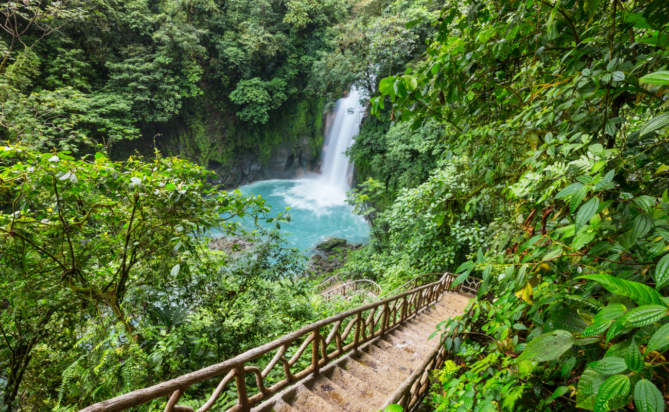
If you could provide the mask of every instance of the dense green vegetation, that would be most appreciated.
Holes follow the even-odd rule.
[[[308,136],[315,147],[321,145],[323,98],[307,91],[313,62],[329,49],[327,29],[347,16],[350,4],[343,0],[316,2],[293,0],[289,1],[139,0],[135,1],[73,0],[54,2],[46,0],[29,2],[5,2],[2,6],[2,34],[0,42],[2,84],[0,94],[3,104],[0,120],[2,139],[27,144],[47,150],[54,147],[84,153],[103,150],[118,159],[124,159],[137,150],[147,156],[152,154],[154,145],[168,154],[184,156],[204,166],[212,164],[227,165],[236,153],[253,150],[265,161],[277,143],[296,141]]]
[[[438,375],[431,401],[438,411],[611,410],[666,411],[669,337],[669,196],[669,114],[665,112],[669,95],[668,10],[665,1],[448,1],[433,25],[435,29],[426,53],[402,72],[379,80],[380,95],[371,98],[373,119],[368,121],[351,152],[352,157],[378,164],[395,161],[398,145],[414,156],[400,167],[361,168],[365,182],[350,198],[360,212],[374,216],[375,240],[348,267],[362,277],[405,279],[418,272],[437,269],[457,271],[459,283],[470,277],[482,280],[481,291],[465,316],[441,324],[454,357]],[[403,130],[413,130],[413,137],[437,126],[444,128],[438,140],[424,138],[414,143],[401,136]],[[435,161],[425,155],[422,144],[440,151]],[[431,169],[429,175],[406,175],[424,164]]]
[[[226,165],[238,152],[250,151],[265,161],[277,144],[309,137],[315,151],[321,145],[324,111],[354,81],[371,92],[377,87],[368,75],[389,74],[422,53],[437,6],[425,1],[373,2],[360,6],[344,0],[312,1],[49,1],[3,2],[0,7],[0,138],[5,146],[0,153],[0,335],[0,410],[73,410],[222,361],[341,309],[312,299],[311,284],[290,277],[304,270],[304,256],[287,246],[276,231],[244,231],[237,219],[287,222],[291,216],[270,211],[262,199],[220,192],[206,184],[217,178],[203,167]],[[255,245],[252,251],[213,252],[206,247],[210,235],[235,236]],[[195,387],[182,403],[200,406],[213,387],[209,383]],[[391,57],[389,65],[378,65],[378,74],[370,70],[370,64]],[[235,400],[225,394],[217,405],[221,410]],[[426,23],[406,29],[407,22],[420,16]],[[371,55],[366,61],[351,52]],[[355,71],[341,64],[357,64]]]
[[[261,199],[230,193],[213,197],[206,168],[169,156],[180,155],[205,167],[225,163],[244,149],[265,158],[279,142],[308,136],[319,146],[324,111],[352,84],[370,95],[370,113],[348,155],[356,164],[357,184],[348,201],[373,224],[369,245],[350,254],[343,270],[352,276],[377,280],[387,291],[424,272],[447,271],[482,282],[468,313],[439,325],[453,357],[437,374],[428,402],[437,411],[612,410],[665,411],[669,386],[669,112],[669,8],[665,0],[459,0],[373,0],[356,3],[339,0],[240,1],[130,1],[4,2],[1,11],[18,17],[0,22],[0,138],[8,142],[0,155],[0,327],[0,410],[71,410],[223,360],[338,310],[313,300],[308,282],[283,277],[303,270],[304,259],[273,231],[243,231],[231,216],[285,222],[291,216],[270,211]],[[211,233],[241,236],[257,244],[254,254],[213,252],[205,246]],[[212,388],[204,384],[188,394],[185,404],[200,405]],[[216,407],[223,409],[232,401],[226,395]],[[136,149],[146,158],[128,158]]]

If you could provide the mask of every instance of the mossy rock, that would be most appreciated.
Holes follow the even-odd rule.
[[[325,241],[317,245],[316,248],[324,251],[329,252],[335,249],[336,248],[343,247],[345,246],[347,242],[345,239],[333,238]]]

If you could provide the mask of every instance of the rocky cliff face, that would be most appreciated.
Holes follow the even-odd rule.
[[[225,165],[214,162],[210,162],[209,166],[219,177],[214,183],[221,185],[226,189],[231,189],[262,180],[279,179],[293,179],[303,177],[313,173],[320,173],[322,162],[321,156],[324,140],[321,136],[315,137],[306,135],[296,141],[292,139],[283,141],[271,149],[269,160],[263,162],[258,151],[246,150],[238,152],[232,161]],[[323,114],[324,128],[318,132],[327,136],[334,119],[334,113]]]
[[[261,180],[278,179],[290,179],[302,177],[320,170],[320,150],[314,150],[310,137],[303,137],[299,143],[291,142],[284,142],[272,149],[269,161],[263,163],[258,153],[251,151],[245,151],[236,155],[234,160],[227,165],[209,164],[219,177],[214,183],[219,184],[229,189]]]

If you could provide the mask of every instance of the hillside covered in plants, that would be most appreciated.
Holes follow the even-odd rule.
[[[398,74],[379,79],[379,95],[371,98],[372,117],[348,153],[355,159],[363,182],[354,192],[350,202],[375,222],[372,243],[348,268],[363,277],[398,279],[426,271],[447,270],[457,272],[459,282],[471,277],[481,280],[480,290],[467,315],[441,324],[454,357],[437,375],[431,401],[437,411],[610,410],[666,411],[668,395],[669,303],[669,115],[666,111],[669,94],[669,7],[665,1],[536,1],[448,1],[432,24],[433,31],[427,51]]]
[[[371,231],[367,245],[346,251],[339,271],[345,278],[375,280],[386,293],[425,272],[454,272],[456,284],[475,279],[481,286],[464,315],[440,322],[435,338],[442,335],[451,357],[435,374],[423,409],[438,411],[667,411],[669,390],[669,3],[665,0],[364,0],[144,0],[117,2],[106,0],[25,1],[0,3],[0,236],[0,411],[71,411],[218,363],[346,308],[321,300],[312,287],[324,279],[304,276],[308,258],[286,242],[285,232],[295,217],[288,211],[273,209],[261,198],[223,189],[234,170],[246,170],[250,157],[261,167],[272,162],[279,148],[308,170],[317,170],[328,110],[352,86],[366,94],[367,112],[347,156],[355,165],[355,184],[346,198],[353,212],[367,218]],[[245,240],[253,249],[210,250],[211,234]],[[204,383],[190,391],[182,403],[198,408],[215,387]],[[224,392],[214,409],[224,411],[237,401],[233,390]],[[239,224],[240,219],[256,223],[253,230]],[[165,400],[145,408],[163,410]]]

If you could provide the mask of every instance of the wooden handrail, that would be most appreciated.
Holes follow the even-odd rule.
[[[191,408],[175,404],[189,386],[224,374],[223,378],[210,398],[197,412],[206,412],[215,403],[225,387],[234,377],[237,384],[238,403],[227,411],[234,412],[247,412],[252,407],[267,399],[289,385],[304,378],[312,373],[316,373],[329,362],[357,348],[382,334],[387,330],[405,321],[436,300],[444,292],[450,289],[454,276],[447,272],[438,281],[418,287],[406,292],[356,308],[347,311],[316,322],[259,347],[250,350],[231,359],[147,388],[137,390],[84,408],[81,412],[118,412],[141,405],[162,397],[170,397],[165,412],[173,412],[191,410]],[[278,362],[281,362],[285,379],[267,388],[263,381]],[[290,369],[306,351],[308,345],[312,346],[310,365],[294,374]],[[262,371],[256,366],[246,364],[274,350],[278,350],[269,365]],[[255,374],[259,392],[249,398],[244,377],[247,372]],[[290,361],[284,357],[287,348],[292,344],[297,342],[302,338],[306,338]],[[333,327],[325,339],[320,331],[329,326]],[[328,345],[334,341],[336,347],[328,353]],[[352,331],[353,335],[350,343],[345,343]],[[338,331],[342,325],[346,325],[342,334]],[[371,311],[366,318],[362,314],[367,311]],[[344,321],[349,317],[355,317],[348,322]]]
[[[440,275],[444,274],[440,272],[431,272],[433,273],[428,273],[420,275],[414,278],[402,285],[389,292],[379,295],[379,299],[388,296],[392,296],[396,292],[400,291],[404,289],[412,289],[418,286],[418,280],[428,276]]]
[[[345,283],[325,293],[320,294],[327,300],[331,300],[330,299],[335,296],[347,296],[347,293],[352,291],[365,290],[369,291],[373,293],[377,296],[381,293],[381,287],[376,283],[370,280],[366,279],[361,280],[357,280],[347,283]],[[369,285],[369,288],[364,286]]]
[[[336,274],[328,277],[322,282],[314,287],[315,290],[320,293],[329,287],[335,284],[340,281],[341,281],[341,276],[345,273],[338,273]]]

